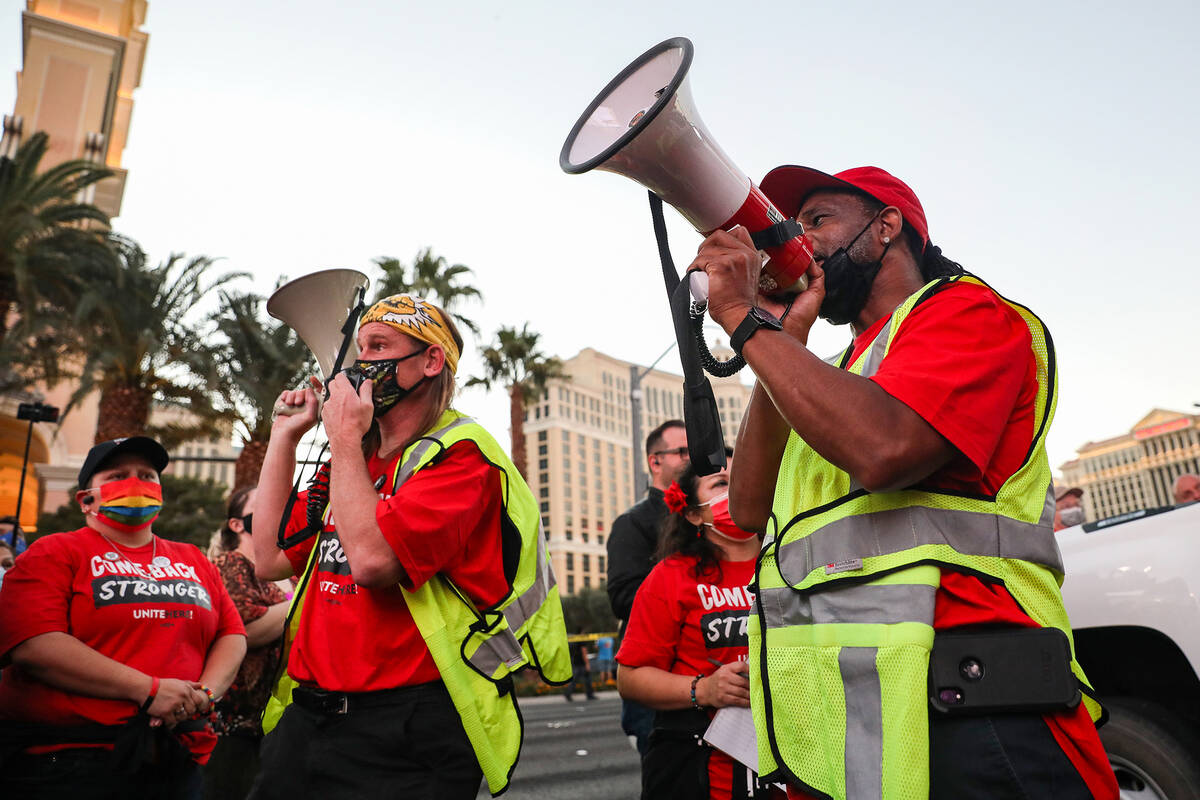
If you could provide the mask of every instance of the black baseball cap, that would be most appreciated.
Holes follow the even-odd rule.
[[[82,490],[87,488],[91,479],[107,460],[117,455],[130,453],[142,456],[161,474],[169,462],[169,457],[165,449],[156,440],[143,436],[135,436],[106,441],[93,446],[85,459],[78,476],[78,488]]]

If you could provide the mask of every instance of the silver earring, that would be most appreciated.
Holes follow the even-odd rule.
[[[889,244],[890,242],[890,237],[885,236],[882,240],[884,244]]]

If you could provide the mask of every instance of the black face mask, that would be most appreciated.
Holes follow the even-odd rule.
[[[824,272],[825,288],[826,293],[818,315],[836,326],[855,321],[865,306],[873,283],[882,265],[882,259],[890,246],[890,241],[877,261],[865,263],[856,262],[847,252],[870,227],[878,216],[877,213],[846,247],[840,247],[822,263],[821,267]]]
[[[396,380],[396,368],[400,362],[424,353],[427,347],[400,358],[376,360],[356,360],[353,366],[346,370],[348,376],[356,387],[365,379],[373,383],[372,396],[374,407],[374,418],[378,419],[389,411],[405,397],[427,380],[429,376],[425,376],[409,387],[400,387]]]

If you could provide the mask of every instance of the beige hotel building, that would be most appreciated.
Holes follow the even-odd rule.
[[[1064,485],[1081,487],[1086,521],[1094,521],[1136,510],[1173,505],[1173,481],[1183,473],[1200,473],[1200,416],[1156,408],[1132,427],[1127,434],[1087,444],[1077,450],[1078,458],[1061,465]]]
[[[20,15],[21,53],[5,53],[0,68],[16,67],[16,97],[12,113],[3,114],[0,155],[12,157],[23,142],[39,130],[49,134],[48,149],[39,167],[44,171],[67,160],[86,159],[108,167],[115,175],[81,192],[80,200],[93,203],[113,219],[120,215],[128,175],[121,163],[132,125],[135,91],[140,84],[150,35],[144,29],[148,7],[146,0],[26,0]],[[98,395],[92,394],[58,424],[40,423],[33,426],[20,522],[26,530],[34,530],[39,509],[51,511],[70,501],[78,470],[93,443],[98,415]],[[67,381],[52,388],[37,385],[31,392],[0,395],[0,516],[12,514],[16,508],[28,423],[16,419],[18,404],[38,400],[63,409],[76,385]],[[191,442],[173,451],[171,473],[232,485],[233,463],[238,453],[227,435],[212,440]],[[155,408],[153,422],[161,423],[178,414],[171,409]],[[13,26],[18,20],[5,16],[0,24]]]
[[[635,470],[646,471],[645,436],[665,420],[683,417],[682,377],[665,371],[644,368],[588,348],[562,363],[569,380],[551,381],[540,402],[527,408],[525,428],[529,484],[539,503],[544,531],[551,544],[552,563],[562,591],[567,594],[599,586],[606,580],[606,539],[613,520],[635,502]],[[735,376],[722,379],[710,377],[721,418],[726,444],[733,445],[751,391]],[[634,443],[632,382],[636,375],[640,384],[641,441]],[[727,359],[734,354],[726,347],[712,348],[717,359]]]

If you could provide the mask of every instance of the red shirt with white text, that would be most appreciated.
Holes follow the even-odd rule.
[[[754,597],[746,588],[754,576],[755,560],[720,562],[720,570],[696,575],[697,557],[676,555],[658,562],[638,589],[617,658],[620,664],[630,667],[653,667],[680,675],[711,675],[721,664],[748,659],[748,618]],[[734,764],[729,755],[714,749],[708,759],[710,798],[716,800],[731,797]]]
[[[367,469],[381,496],[375,514],[380,530],[407,574],[402,588],[413,591],[441,572],[480,608],[498,603],[509,590],[502,568],[500,516],[503,511],[499,470],[488,463],[473,442],[463,440],[446,449],[434,462],[415,472],[393,496],[391,483],[401,454],[385,462],[374,456],[368,459]],[[314,546],[318,547],[314,574],[310,577],[298,632],[289,655],[288,672],[296,681],[334,691],[361,692],[387,689],[439,680],[440,674],[409,611],[401,585],[367,589],[354,582],[350,564],[337,536],[335,507],[322,533],[285,551],[295,571],[302,575]],[[304,526],[306,493],[300,494],[287,529],[288,536]]]
[[[154,677],[199,680],[212,642],[223,635],[244,634],[243,624],[216,570],[196,546],[155,537],[154,542],[138,548],[116,547],[91,528],[45,536],[35,541],[6,574],[0,594],[0,655],[7,661],[13,648],[32,637],[53,632],[67,633],[98,652]],[[119,725],[137,714],[138,702],[83,696],[53,688],[15,666],[7,666],[0,681],[0,718],[66,726],[90,724]],[[186,741],[196,759],[203,763],[216,740],[213,733],[187,735]]]

